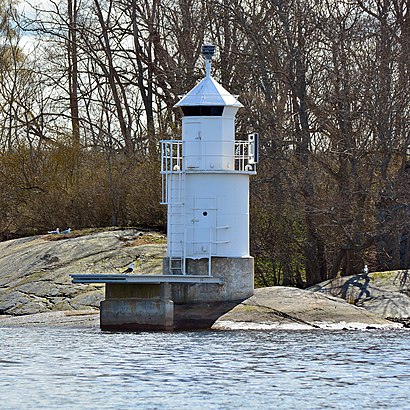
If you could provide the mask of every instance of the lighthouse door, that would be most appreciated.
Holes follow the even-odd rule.
[[[186,169],[195,169],[200,167],[201,161],[201,122],[197,121],[189,121],[185,120],[183,128],[184,150],[184,158],[186,166]]]
[[[195,198],[193,213],[193,252],[195,256],[200,258],[209,257],[215,253],[215,246],[213,243],[215,240],[216,214],[216,198]]]

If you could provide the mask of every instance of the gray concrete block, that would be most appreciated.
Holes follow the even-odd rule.
[[[100,326],[102,330],[173,330],[174,318],[174,306],[173,301],[164,299],[109,299],[101,302],[100,309]]]
[[[243,300],[253,295],[254,287],[254,261],[253,257],[232,258],[224,257],[214,257],[212,260],[212,276],[222,278],[224,284],[199,284],[189,285],[171,284],[171,299],[176,303],[222,302]],[[187,266],[186,270],[188,275],[207,275],[208,271],[208,259],[187,259]],[[169,259],[164,257],[164,272],[168,272]]]
[[[160,298],[164,296],[163,284],[143,284],[121,283],[106,283],[105,288],[105,300],[116,299],[147,299]]]

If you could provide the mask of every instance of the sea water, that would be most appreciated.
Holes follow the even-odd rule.
[[[83,329],[44,327],[0,328],[0,409],[239,409],[373,409],[377,408],[410,409],[410,330],[325,331],[222,331],[117,333],[103,332],[97,329]]]

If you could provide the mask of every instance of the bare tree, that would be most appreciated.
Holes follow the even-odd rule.
[[[80,145],[80,120],[79,115],[78,92],[78,75],[79,77],[78,68],[77,35],[77,26],[78,4],[77,0],[68,0],[67,4],[68,8],[68,42],[67,46],[68,68],[69,94],[73,139],[73,145]]]

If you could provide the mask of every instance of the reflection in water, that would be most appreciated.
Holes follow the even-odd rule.
[[[95,329],[39,328],[2,328],[0,332],[1,349],[0,372],[1,409],[45,408],[50,409],[126,409],[133,408],[156,409],[224,409],[247,408],[257,409],[286,408],[307,408],[311,409],[332,408],[410,408],[410,366],[408,362],[410,355],[410,332],[404,330],[390,331],[293,331],[247,332],[105,333]]]

